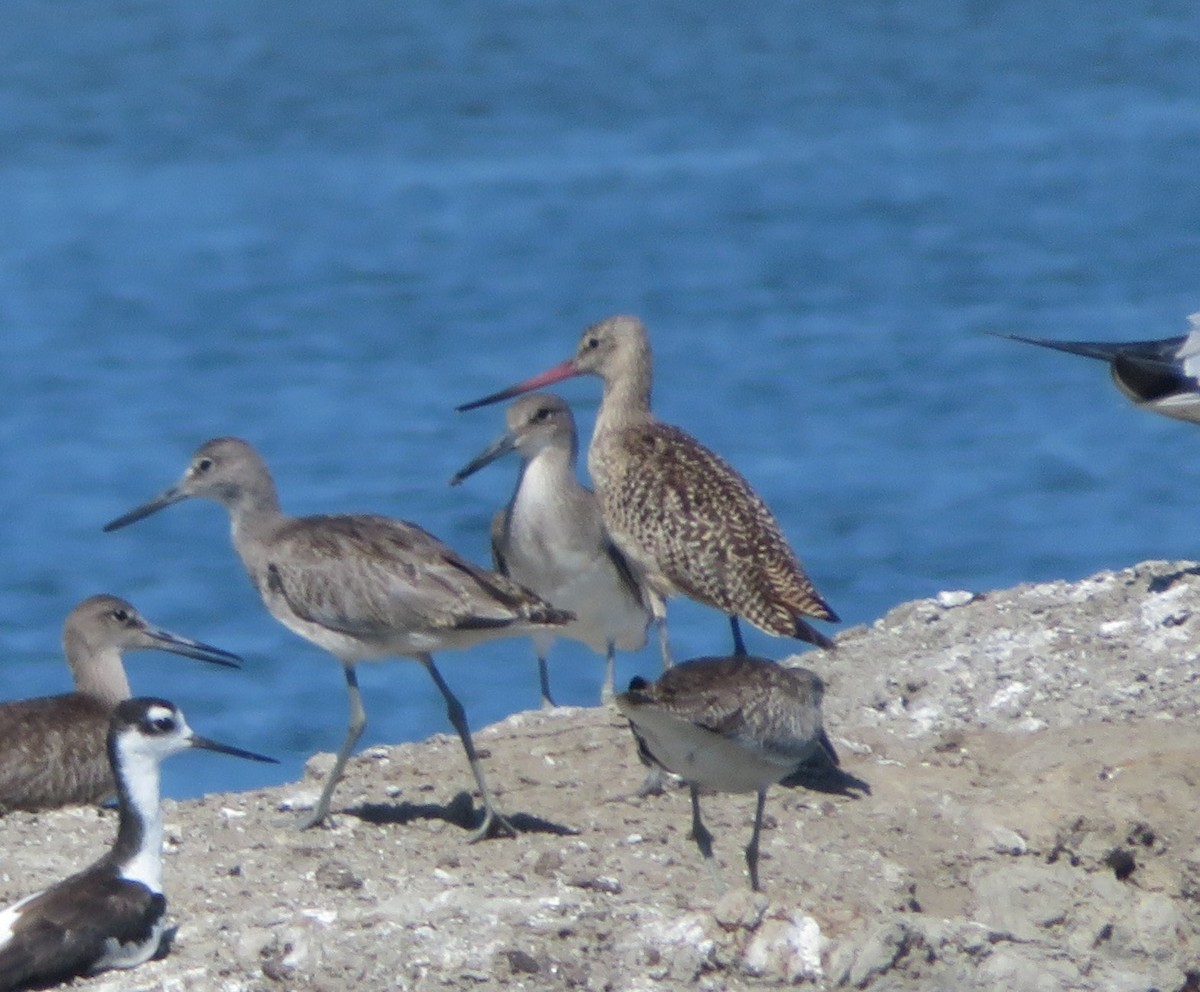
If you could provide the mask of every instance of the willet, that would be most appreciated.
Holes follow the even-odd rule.
[[[116,787],[104,748],[110,720],[116,705],[132,695],[120,656],[126,650],[157,649],[231,667],[238,667],[238,656],[150,625],[130,603],[113,595],[95,595],[78,604],[65,619],[62,647],[74,678],[75,691],[66,694],[0,703],[0,812],[16,809],[33,811],[73,804],[97,803],[112,796]]]
[[[1176,419],[1200,424],[1200,312],[1188,317],[1190,328],[1188,335],[1152,340],[1113,343],[1107,342],[1062,341],[1001,334],[996,336],[1108,362],[1113,380],[1120,392],[1136,406]]]
[[[558,608],[572,612],[577,620],[564,628],[536,632],[533,636],[538,662],[543,706],[552,706],[546,658],[556,635],[573,638],[606,655],[606,674],[601,698],[608,702],[614,691],[615,650],[634,651],[644,646],[650,616],[627,564],[606,533],[594,493],[579,483],[575,470],[578,446],[574,418],[565,400],[551,394],[532,394],[516,400],[507,409],[507,431],[452,478],[452,486],[506,454],[516,451],[523,461],[512,500],[493,517],[491,532],[494,567]]]
[[[275,760],[194,735],[178,708],[162,698],[133,698],[116,705],[107,733],[107,752],[118,795],[118,831],[111,849],[91,866],[0,911],[0,990],[47,984],[108,969],[137,967],[159,952],[163,938],[166,903],[162,890],[163,821],[159,799],[160,761],[187,748],[201,748],[274,764]]]
[[[617,695],[615,705],[629,720],[642,757],[685,780],[691,788],[692,835],[706,863],[712,868],[718,889],[723,886],[713,864],[712,836],[701,820],[699,790],[758,793],[753,831],[745,852],[751,886],[758,891],[759,842],[767,788],[794,773],[821,749],[836,766],[838,758],[822,726],[823,681],[813,672],[802,667],[785,667],[768,660],[746,655],[695,659],[669,669],[652,685],[639,678],[632,679],[628,692]]]
[[[471,839],[487,837],[493,826],[512,835],[513,827],[496,812],[473,743],[463,707],[443,679],[431,656],[435,649],[469,647],[495,637],[525,635],[542,625],[565,625],[571,615],[552,608],[507,578],[479,568],[415,524],[376,515],[329,515],[292,517],[282,514],[274,482],[261,456],[244,440],[227,437],[210,440],[198,449],[179,482],[152,500],[108,524],[108,532],[141,519],[168,505],[193,497],[207,497],[224,505],[231,517],[233,546],[271,614],[284,626],[334,655],[343,665],[349,698],[349,729],[314,810],[300,821],[301,829],[325,820],[335,785],[366,724],[355,668],[362,661],[394,657],[412,657],[425,667],[445,700],[448,718],[459,735],[485,806],[484,822]]]
[[[773,635],[794,637],[829,649],[833,643],[802,618],[838,619],[813,586],[768,508],[736,470],[681,429],[658,421],[650,410],[652,359],[645,328],[637,317],[614,316],[586,329],[574,357],[521,383],[457,408],[462,411],[502,400],[578,375],[595,374],[604,380],[603,396],[588,454],[588,465],[608,532],[650,594],[650,606],[658,624],[665,666],[671,661],[665,623],[665,599],[679,593],[723,611],[730,617],[736,653],[744,653],[738,616]]]

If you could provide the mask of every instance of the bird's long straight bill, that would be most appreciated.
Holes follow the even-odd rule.
[[[146,634],[154,640],[159,649],[214,664],[236,668],[240,668],[243,660],[240,656],[189,638],[183,637],[158,627],[147,627]]]
[[[454,474],[450,481],[450,486],[457,486],[464,480],[478,471],[515,449],[517,440],[515,435],[510,432],[500,437]]]
[[[278,760],[236,747],[220,743],[198,735],[193,735],[188,742],[191,747],[227,754],[246,759],[264,763],[279,764]]]
[[[141,505],[104,525],[103,530],[106,534],[136,522],[168,506],[188,498],[188,494],[173,486],[153,499]]]
[[[463,412],[499,402],[561,381],[580,374],[575,358],[571,358],[537,375],[500,391],[456,407],[457,412]]]

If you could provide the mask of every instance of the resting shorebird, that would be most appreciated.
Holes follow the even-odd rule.
[[[314,810],[299,822],[302,829],[325,820],[335,785],[366,724],[355,668],[358,662],[396,656],[414,658],[425,667],[445,700],[449,720],[459,735],[485,806],[484,820],[472,839],[487,837],[494,827],[511,835],[513,828],[496,810],[473,744],[463,707],[435,666],[431,652],[443,648],[465,648],[498,637],[526,635],[545,625],[564,625],[572,616],[552,608],[511,580],[477,567],[417,525],[377,515],[331,515],[291,517],[281,512],[275,485],[261,456],[244,440],[227,437],[207,441],[196,452],[180,481],[152,500],[108,524],[104,529],[112,531],[190,497],[207,497],[224,505],[231,516],[233,546],[270,613],[284,626],[334,655],[343,665],[351,712],[346,736]]]
[[[650,409],[652,359],[645,328],[638,318],[616,315],[586,329],[574,357],[521,383],[457,408],[468,410],[537,389],[572,376],[592,374],[602,377],[605,388],[588,454],[588,465],[608,533],[649,593],[651,609],[658,624],[665,667],[671,663],[665,621],[665,598],[681,594],[719,609],[730,617],[736,653],[745,653],[737,620],[739,615],[769,634],[794,637],[830,649],[832,642],[802,619],[807,616],[835,622],[838,618],[814,588],[769,509],[735,469],[682,430],[656,420]]]
[[[1152,340],[1114,343],[1063,341],[1002,334],[996,336],[1100,360],[1109,364],[1111,376],[1118,389],[1136,406],[1171,418],[1200,424],[1200,313],[1189,315],[1190,329],[1188,335]]]
[[[111,595],[97,595],[84,600],[73,609],[65,621],[62,640],[65,655],[76,686],[72,693],[0,703],[0,812],[17,809],[30,811],[105,801],[114,794],[115,786],[105,747],[111,717],[118,703],[132,695],[121,660],[124,650],[158,649],[220,665],[238,667],[238,656],[150,625],[129,602]]]
[[[633,678],[628,691],[615,697],[616,706],[629,721],[643,759],[679,776],[689,784],[693,817],[691,834],[707,864],[712,868],[712,835],[701,821],[699,790],[758,793],[752,836],[745,852],[751,887],[758,891],[759,838],[768,787],[794,774],[820,750],[836,766],[838,758],[823,728],[821,712],[824,684],[814,672],[800,667],[785,667],[765,659],[744,655],[728,657],[703,658],[685,662],[664,672],[655,684]],[[723,887],[719,876],[713,868],[718,890]]]
[[[118,798],[118,832],[112,848],[89,868],[0,910],[0,990],[43,986],[75,976],[115,968],[135,968],[158,953],[162,942],[166,904],[162,889],[163,822],[159,799],[159,764],[165,758],[189,748],[202,748],[263,762],[275,760],[196,736],[173,703],[158,698],[133,698],[117,704],[107,734],[107,750]]]
[[[644,646],[650,615],[627,564],[606,533],[595,496],[576,477],[577,439],[574,419],[567,403],[555,395],[534,393],[516,400],[507,410],[507,431],[450,479],[453,486],[485,466],[514,450],[523,460],[512,500],[492,518],[491,539],[494,567],[556,607],[571,611],[577,619],[565,628],[534,633],[543,706],[552,706],[546,657],[556,635],[575,639],[606,655],[606,675],[601,698],[607,702],[614,692],[614,650],[633,651]]]

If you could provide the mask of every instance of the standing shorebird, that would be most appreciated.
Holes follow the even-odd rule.
[[[0,703],[0,813],[14,809],[34,811],[68,805],[100,802],[114,795],[115,785],[104,745],[110,721],[117,704],[132,695],[121,660],[123,650],[158,649],[229,667],[238,667],[238,656],[150,625],[129,602],[111,595],[97,595],[84,600],[73,609],[63,625],[63,649],[76,686],[72,693]]]
[[[608,532],[650,594],[650,604],[659,628],[664,665],[671,664],[665,619],[665,599],[681,594],[718,609],[730,617],[736,653],[745,653],[737,620],[739,615],[769,634],[794,637],[830,649],[832,642],[803,619],[839,620],[809,580],[769,509],[735,469],[682,430],[656,420],[650,409],[652,359],[645,328],[638,318],[616,315],[586,329],[574,357],[530,379],[457,409],[466,410],[503,400],[577,375],[596,374],[604,380],[603,396],[588,454],[588,465]]]
[[[651,685],[641,678],[633,678],[628,691],[617,696],[614,704],[629,721],[643,759],[679,776],[690,785],[693,837],[706,863],[712,868],[718,889],[724,887],[713,865],[712,836],[701,820],[699,790],[758,794],[753,829],[745,854],[752,889],[759,890],[759,842],[767,789],[798,770],[821,749],[835,766],[839,760],[822,726],[821,705],[825,688],[820,678],[807,668],[782,666],[768,660],[742,654],[728,657],[694,659],[672,668]]]
[[[227,437],[207,441],[196,452],[179,482],[148,502],[104,526],[110,532],[187,498],[206,497],[223,504],[230,514],[234,547],[268,610],[284,626],[334,655],[343,665],[349,699],[349,722],[346,736],[314,810],[298,824],[304,829],[325,820],[335,785],[366,724],[355,667],[361,661],[395,657],[412,657],[425,667],[445,700],[448,718],[459,735],[485,806],[484,821],[471,840],[487,837],[493,828],[513,835],[512,825],[496,812],[473,743],[463,707],[441,676],[430,653],[441,648],[465,648],[497,637],[526,635],[542,626],[566,624],[571,615],[552,608],[507,578],[481,569],[414,524],[375,515],[330,515],[291,517],[282,513],[273,479],[260,455],[244,440]]]
[[[507,432],[451,478],[452,486],[499,458],[515,450],[523,461],[513,497],[492,519],[491,538],[494,567],[556,607],[574,613],[576,621],[558,630],[537,632],[533,636],[538,662],[543,707],[554,705],[550,693],[546,658],[556,634],[575,639],[606,655],[606,674],[601,699],[611,700],[614,689],[615,650],[632,651],[644,647],[650,616],[629,567],[606,533],[595,496],[577,480],[576,467],[578,445],[574,419],[567,403],[555,395],[534,393],[516,400],[507,410]]]
[[[1033,338],[1015,335],[997,335],[1005,338],[1108,362],[1113,380],[1120,392],[1136,406],[1171,418],[1200,424],[1200,312],[1188,317],[1190,329],[1188,335],[1152,340],[1125,342],[1083,342]]]
[[[162,891],[163,821],[159,799],[160,761],[187,748],[201,748],[274,764],[275,760],[194,735],[180,711],[169,701],[155,698],[126,699],[115,707],[107,733],[107,753],[118,796],[118,831],[113,847],[91,866],[0,911],[0,990],[40,986],[108,969],[136,967],[159,953],[163,938],[166,901]]]

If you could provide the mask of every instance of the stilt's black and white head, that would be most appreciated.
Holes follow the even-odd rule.
[[[169,756],[191,748],[205,749],[258,761],[276,763],[273,759],[202,737],[191,729],[179,708],[165,699],[149,697],[138,697],[121,702],[114,711],[109,736],[110,757],[116,767],[128,770],[128,764],[149,760],[156,764]]]
[[[162,945],[166,904],[161,885],[162,847],[162,818],[159,803],[159,765],[164,758],[190,748],[202,748],[260,761],[274,760],[195,735],[174,703],[159,698],[134,698],[119,703],[113,715],[108,732],[108,752],[118,789],[119,823],[117,837],[110,851],[90,867],[0,911],[0,990],[45,986],[69,977],[114,968],[132,968],[152,958]]]

